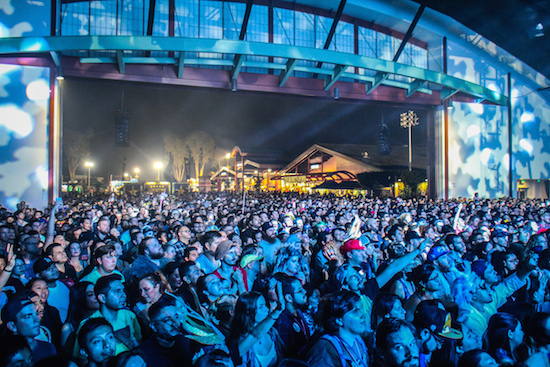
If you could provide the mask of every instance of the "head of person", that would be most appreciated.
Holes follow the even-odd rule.
[[[146,357],[144,353],[138,349],[133,349],[132,351],[128,351],[120,353],[115,357],[110,360],[108,366],[111,367],[146,367],[147,365],[146,361]]]
[[[487,330],[484,336],[483,345],[485,350],[494,355],[498,348],[506,353],[506,357],[512,360],[515,360],[514,353],[515,349],[523,342],[524,334],[521,324],[517,318],[511,314],[498,312],[489,319]]]
[[[0,337],[0,345],[3,345],[0,349],[0,365],[8,367],[33,367],[33,357],[31,349],[25,337],[18,335],[4,335]]]
[[[295,247],[291,246],[284,246],[280,247],[276,254],[276,260],[274,268],[274,273],[280,272],[289,275],[295,275],[299,273],[301,269],[302,255]]]
[[[212,231],[207,231],[201,238],[201,243],[203,247],[205,252],[207,251],[213,253],[211,254],[215,254],[219,244],[224,240],[224,238],[220,232],[216,230],[210,230]]]
[[[70,297],[69,316],[73,322],[78,323],[86,316],[92,312],[99,309],[99,302],[95,294],[93,283],[86,281],[82,281],[72,286]]]
[[[180,226],[177,231],[177,234],[178,240],[184,243],[189,243],[189,242],[191,239],[191,233],[190,229],[186,226]]]
[[[155,271],[155,272],[145,275],[138,279],[138,283],[140,294],[142,298],[145,303],[150,304],[154,303],[160,299],[160,298],[167,290],[170,291],[170,286],[167,281],[163,274],[159,271]]]
[[[485,351],[480,349],[474,349],[465,352],[459,359],[457,367],[498,367],[499,365],[491,355]]]
[[[333,335],[337,335],[344,330],[355,335],[361,335],[364,333],[366,326],[364,315],[359,308],[359,297],[356,293],[346,290],[342,290],[331,295],[326,301],[323,306],[323,325],[326,332]]]
[[[26,289],[32,290],[32,291],[38,295],[42,304],[46,304],[47,301],[49,296],[50,291],[49,290],[48,284],[44,279],[40,278],[32,278],[26,285]]]
[[[361,242],[357,239],[349,239],[342,244],[339,249],[340,252],[347,262],[353,265],[358,265],[366,260],[365,247],[361,245]]]
[[[62,245],[57,243],[53,243],[46,248],[45,255],[51,259],[55,263],[64,263],[68,261],[68,258],[66,253],[64,250]]]
[[[78,335],[78,341],[81,349],[80,352],[82,356],[97,365],[100,365],[113,356],[114,356],[116,347],[116,339],[114,335],[113,328],[104,318],[91,318],[86,320],[80,329]]]
[[[419,361],[420,353],[417,343],[415,327],[403,320],[395,318],[386,318],[378,326],[376,330],[376,346],[386,367],[418,367],[420,363]]]
[[[451,327],[452,323],[451,314],[445,310],[442,304],[437,300],[426,300],[421,302],[417,307],[414,314],[413,324],[417,330],[421,343],[422,351],[427,354],[435,351],[441,348],[445,339],[456,340],[460,340],[463,336],[461,332]]]
[[[181,263],[173,261],[168,263],[162,267],[162,272],[168,283],[173,291],[177,291],[183,283],[180,275],[179,268]]]
[[[220,349],[215,349],[205,354],[198,358],[194,364],[194,367],[234,367],[233,361],[228,353]],[[279,366],[283,366],[280,363]]]
[[[235,306],[234,316],[230,326],[230,333],[229,340],[238,340],[252,330],[254,326],[266,319],[269,315],[269,308],[264,297],[258,292],[253,291],[240,295]]]
[[[51,258],[47,257],[39,257],[33,265],[33,270],[37,276],[44,280],[48,283],[52,283],[59,279],[60,273],[55,263]]]
[[[339,289],[352,291],[358,293],[363,287],[366,279],[361,270],[360,267],[353,266],[348,263],[346,263],[339,267],[333,272],[332,277],[334,283]]]
[[[397,295],[389,293],[382,292],[377,295],[373,303],[372,311],[371,316],[371,326],[374,330],[379,325],[382,320],[389,318],[396,318],[400,319],[405,320],[405,315],[406,313],[401,301]]]
[[[155,237],[145,237],[141,242],[138,248],[138,252],[140,255],[144,255],[152,259],[156,260],[160,259],[164,257],[164,250],[162,246],[159,242]]]
[[[261,262],[264,258],[259,253],[257,247],[253,246],[248,246],[243,249],[239,263],[240,267],[244,269],[248,272],[259,273],[261,270]]]
[[[276,230],[277,230],[272,221],[268,221],[262,225],[262,239],[266,241],[271,244],[274,244],[277,240],[276,234]]]
[[[152,304],[148,311],[148,315],[153,329],[157,337],[165,341],[174,341],[182,332],[182,315],[176,304],[174,297],[164,296],[156,302]]]
[[[201,269],[197,267],[195,263],[191,261],[186,261],[179,266],[179,272],[182,282],[190,286],[196,287],[199,278],[205,274]]]
[[[542,348],[550,346],[550,313],[546,312],[538,312],[529,317],[525,326],[525,333],[532,341],[534,348]]]
[[[116,249],[113,244],[108,244],[98,247],[93,253],[93,257],[96,262],[98,267],[102,268],[105,273],[112,273],[116,269],[116,265],[118,260]]]
[[[451,251],[453,251],[461,255],[465,254],[467,250],[466,246],[463,239],[459,235],[453,234],[448,234],[445,238],[445,242]]]
[[[471,263],[472,272],[476,273],[480,277],[488,284],[491,285],[495,284],[499,282],[499,278],[498,274],[492,264],[486,260],[477,260]]]
[[[33,338],[39,335],[40,331],[40,323],[35,304],[28,297],[26,293],[22,294],[16,295],[2,308],[1,317],[3,323],[12,334],[22,336],[26,338]]]
[[[38,257],[42,255],[43,244],[40,240],[40,237],[37,231],[30,231],[27,236],[23,237],[21,243],[25,253],[34,258]]]
[[[428,263],[424,263],[414,268],[413,268],[410,274],[410,277],[417,289],[422,291],[433,292],[440,290],[442,287],[441,282],[439,278],[439,272],[432,264]]]
[[[71,242],[65,249],[66,254],[68,258],[80,258],[82,251],[80,244],[81,243],[75,242]]]
[[[99,278],[94,287],[94,290],[101,307],[105,307],[115,311],[122,309],[126,306],[127,297],[121,276],[117,274],[112,274]]]
[[[214,255],[217,260],[221,260],[224,263],[231,266],[235,266],[238,260],[237,248],[233,242],[229,240],[222,240],[217,246],[216,251],[215,249]]]
[[[225,294],[223,285],[221,279],[212,273],[205,275],[199,277],[196,284],[196,289],[198,296],[200,302],[209,304],[220,298],[221,296]]]
[[[307,292],[302,285],[300,280],[298,278],[291,276],[285,276],[282,280],[282,290],[284,298],[286,303],[296,309],[300,309],[304,310],[308,308],[308,303]]]
[[[427,257],[429,262],[431,262],[440,272],[445,273],[450,271],[453,265],[453,261],[450,256],[450,252],[446,246],[440,245],[434,245],[430,250]]]

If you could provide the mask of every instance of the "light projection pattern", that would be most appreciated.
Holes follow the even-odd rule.
[[[48,112],[50,91],[49,90],[49,68],[12,65],[0,65],[0,198],[0,204],[13,211],[19,202],[24,201],[33,207],[43,208],[47,203],[48,185]]]
[[[449,111],[449,197],[470,197],[477,192],[484,197],[495,197],[508,196],[509,192],[508,181],[510,165],[508,151],[508,108],[472,103],[453,103],[454,108]],[[513,79],[512,92],[512,184],[518,179],[550,179],[550,127],[546,121],[550,121],[550,104],[538,94],[517,81]],[[450,42],[449,51],[448,74],[478,83],[497,92],[506,93],[506,73],[499,70],[488,61]]]

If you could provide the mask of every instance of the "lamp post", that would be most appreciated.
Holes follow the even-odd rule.
[[[87,181],[88,191],[90,190],[90,170],[94,165],[94,163],[92,162],[85,162],[85,165],[88,169],[88,177]]]
[[[157,182],[160,182],[160,170],[163,166],[162,162],[156,162],[154,165],[154,166],[157,170]]]
[[[400,123],[401,127],[406,128],[408,128],[409,138],[409,171],[412,171],[412,135],[411,128],[412,126],[416,126],[419,124],[418,117],[412,110],[409,110],[409,111],[400,115]]]
[[[140,169],[136,167],[134,170],[136,180],[140,179],[139,178],[139,175]]]

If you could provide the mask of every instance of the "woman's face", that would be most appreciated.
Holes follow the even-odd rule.
[[[265,298],[261,295],[256,302],[255,321],[256,325],[257,324],[261,322],[267,318],[269,314],[269,307],[267,306]]]
[[[145,303],[153,303],[157,301],[161,296],[160,291],[160,284],[153,284],[150,280],[142,279],[139,283],[139,287],[141,295],[145,301]]]
[[[300,268],[300,258],[297,256],[293,256],[287,261],[286,266],[286,268],[287,272],[291,274],[295,274],[299,272]]]
[[[168,246],[164,252],[164,257],[171,260],[175,258],[176,254],[175,248],[172,246]]]
[[[394,303],[389,315],[393,318],[397,318],[403,320],[405,320],[405,316],[406,312],[402,305],[401,301],[398,298]]]
[[[482,346],[482,340],[481,336],[477,334],[465,324],[462,324],[462,330],[463,334],[462,347],[463,351],[465,352],[476,349],[480,349]]]
[[[85,293],[87,308],[90,310],[95,310],[99,309],[99,303],[95,294],[94,288],[94,284],[90,284],[86,289],[86,293]]]
[[[509,254],[506,259],[504,264],[506,269],[509,271],[515,271],[519,263],[519,261],[516,255],[514,254]]]
[[[72,258],[78,257],[81,255],[81,251],[80,244],[75,242],[70,244],[70,254]]]
[[[31,288],[31,290],[38,294],[40,298],[41,302],[46,303],[47,300],[49,295],[49,290],[47,284],[44,280],[38,280],[36,281],[35,281]]]
[[[178,289],[183,283],[180,276],[179,269],[176,268],[169,277],[168,280],[173,290],[174,289]]]

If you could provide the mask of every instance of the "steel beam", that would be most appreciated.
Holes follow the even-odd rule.
[[[327,91],[341,76],[347,68],[347,66],[345,65],[336,65],[333,70],[331,75],[328,76],[325,80],[324,90]]]
[[[457,89],[443,89],[441,93],[441,100],[444,101],[450,98],[459,92],[461,91]]]
[[[425,4],[422,4],[415,15],[415,17],[413,21],[409,27],[407,32],[404,37],[393,59],[394,62],[397,62],[406,45],[408,41],[412,36],[412,34],[425,8]]]
[[[122,74],[126,73],[125,72],[125,64],[124,60],[123,51],[117,51],[116,54],[117,56],[117,60],[119,71]]]
[[[338,8],[334,18],[330,29],[324,44],[323,49],[328,50],[331,42],[335,33],[336,29],[344,9],[347,0],[341,0]],[[318,62],[316,67],[321,69],[322,63],[322,62]],[[312,77],[317,78],[318,76],[319,75],[315,75]]]
[[[426,81],[417,79],[413,81],[408,88],[406,95],[407,99],[409,97],[416,92],[426,85]]]
[[[184,52],[180,52],[179,54],[177,72],[178,78],[180,78],[180,80],[183,76],[184,66],[185,63]]]
[[[60,67],[61,66],[60,62],[60,58],[57,52],[50,52],[50,55],[54,64],[56,67]]]
[[[244,40],[246,35],[248,25],[252,7],[253,3],[253,0],[247,0],[244,18],[243,17],[243,22],[239,36],[239,40]]]
[[[283,87],[286,82],[294,70],[297,64],[298,60],[296,59],[289,59],[286,64],[286,66],[285,70],[281,71],[280,75],[279,76],[279,87]]]
[[[246,57],[241,54],[235,55],[235,59],[233,64],[233,68],[230,73],[230,79],[232,80],[236,80],[243,66],[243,63],[245,58]]]
[[[177,37],[119,36],[59,36],[57,37],[12,37],[2,38],[0,45],[0,56],[14,56],[23,57],[27,54],[31,57],[36,57],[36,53],[87,51],[85,52],[125,50],[129,52],[134,51],[206,52],[211,53],[240,55],[263,56],[328,63],[336,65],[345,65],[360,69],[373,70],[378,73],[373,84],[366,89],[372,93],[373,86],[381,85],[390,74],[398,75],[425,81],[454,91],[458,91],[473,98],[482,98],[489,102],[505,106],[507,102],[506,96],[474,83],[435,71],[375,58],[364,56],[298,46],[231,40],[206,39]],[[309,68],[315,73],[332,73],[332,70]],[[230,60],[219,60],[226,61],[231,67],[235,64]],[[185,65],[190,65],[190,60],[185,60]],[[354,73],[346,72],[346,77]]]
[[[379,86],[387,79],[388,79],[389,75],[388,73],[378,72],[375,76],[373,82],[367,82],[366,87],[366,94],[370,94],[373,91]]]

